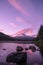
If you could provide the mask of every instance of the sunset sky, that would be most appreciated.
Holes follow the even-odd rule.
[[[20,34],[21,32],[21,31],[25,33],[33,35],[37,34],[41,24],[43,25],[43,0],[0,0],[0,32],[4,32],[6,34],[11,35],[15,34],[19,31]],[[28,31],[27,32],[27,30],[28,30]]]

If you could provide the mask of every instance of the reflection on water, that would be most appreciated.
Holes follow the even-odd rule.
[[[0,43],[0,63],[3,62],[5,63],[6,62],[6,58],[8,54],[12,52],[16,52],[16,47],[18,46],[22,46],[25,52],[25,48],[29,48],[30,45],[33,46],[37,47],[35,48],[38,49],[39,49],[36,45],[32,44],[23,44],[13,43]],[[41,57],[40,51],[33,52],[33,54],[29,49],[27,52],[27,64],[35,62],[39,62],[37,63],[43,62],[42,55]]]

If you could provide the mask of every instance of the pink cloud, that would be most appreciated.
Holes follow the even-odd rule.
[[[9,35],[12,37],[20,35],[21,36],[24,34],[31,36],[33,35],[33,29],[31,28],[26,28],[28,29],[23,29],[19,31],[15,34]]]
[[[15,8],[22,13],[27,16],[30,16],[30,14],[28,14],[26,10],[15,0],[8,0],[9,3]]]
[[[19,22],[25,22],[25,20],[24,19],[20,17],[16,17],[16,20]]]
[[[16,35],[22,34],[31,35],[33,34],[33,29],[31,28],[26,28],[28,29],[24,29],[17,32]]]
[[[18,25],[12,22],[8,23],[11,25],[9,26],[15,27],[19,26]]]

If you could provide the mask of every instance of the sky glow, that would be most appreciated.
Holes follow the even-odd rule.
[[[24,32],[27,28],[28,29],[28,33],[27,31],[26,34],[35,35],[38,33],[39,28],[42,23],[43,26],[43,0],[0,0],[0,32],[2,32],[9,35],[13,35],[20,31]],[[24,29],[25,29],[25,30],[24,31]],[[31,31],[30,32],[30,30],[31,30]]]

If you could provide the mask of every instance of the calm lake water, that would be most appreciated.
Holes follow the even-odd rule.
[[[8,54],[12,52],[16,52],[17,45],[18,46],[22,46],[24,50],[22,51],[26,52],[27,52],[27,64],[32,63],[39,63],[39,64],[43,62],[43,59],[40,53],[40,51],[31,52],[30,50],[26,51],[25,50],[25,48],[29,48],[29,46],[35,46],[37,50],[38,49],[39,49],[34,43],[32,44],[26,44],[14,43],[0,43],[0,64],[1,62],[6,63],[6,58]]]

